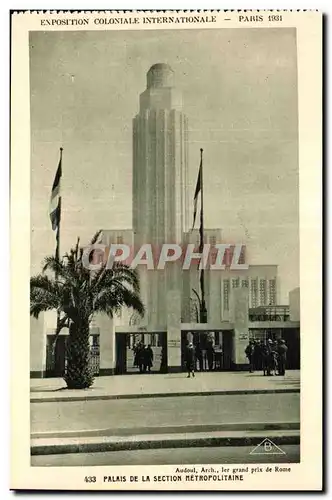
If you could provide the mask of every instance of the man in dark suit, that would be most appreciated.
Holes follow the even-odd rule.
[[[187,368],[187,372],[188,372],[187,378],[190,378],[191,373],[194,378],[195,376],[195,362],[196,364],[195,356],[195,352],[194,347],[192,342],[190,342],[187,347],[186,349],[185,356],[185,360]]]
[[[278,374],[282,376],[285,376],[286,360],[288,348],[285,343],[284,339],[279,339],[277,347],[278,359]]]

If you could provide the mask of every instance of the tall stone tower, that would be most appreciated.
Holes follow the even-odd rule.
[[[188,174],[188,132],[187,119],[182,110],[182,96],[180,91],[174,87],[174,71],[166,64],[154,64],[147,73],[147,88],[140,96],[140,107],[138,115],[133,119],[133,219],[134,245],[136,249],[149,242],[156,250],[164,243],[182,243],[182,235],[188,228],[187,178]],[[181,290],[182,284],[181,270],[174,264],[166,264],[165,272],[158,270],[146,270],[146,266],[139,266],[143,299],[147,308],[146,320],[149,325],[166,326],[166,302],[167,291],[173,289]]]

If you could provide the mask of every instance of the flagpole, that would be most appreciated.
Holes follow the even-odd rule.
[[[200,223],[200,253],[202,253],[204,248],[204,224],[203,195],[204,191],[203,184],[203,150],[201,147],[200,151],[201,159],[201,200]],[[204,272],[204,268],[201,269],[200,277],[201,299],[200,322],[203,323],[207,323],[207,312],[205,300],[205,291]]]
[[[57,229],[56,240],[56,249],[55,256],[57,260],[60,260],[60,236],[61,216],[61,204],[62,200],[61,195],[60,193],[59,200],[59,217]],[[61,170],[62,168],[62,159],[63,149],[64,148],[60,147],[60,156]]]
[[[59,217],[56,236],[56,246],[55,257],[58,262],[60,259],[60,236],[61,216],[61,206],[62,198],[61,200],[61,195],[60,193],[59,200]],[[59,331],[60,325],[60,313],[61,312],[57,311],[57,316],[56,333],[58,334],[60,330]],[[61,172],[62,170],[62,157],[63,149],[64,148],[60,147],[60,159],[59,163],[61,164]],[[58,274],[56,271],[55,276],[56,282],[58,279]]]

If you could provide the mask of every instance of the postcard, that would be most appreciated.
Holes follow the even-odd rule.
[[[93,11],[11,12],[11,216],[12,306],[11,359],[12,426],[11,489],[91,490],[320,491],[322,486],[322,13],[312,11]]]

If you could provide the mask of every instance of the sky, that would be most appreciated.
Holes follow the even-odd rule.
[[[153,64],[160,62],[168,63],[175,71],[175,85],[183,92],[184,110],[189,122],[189,199],[193,198],[199,163],[199,148],[204,148],[204,212],[206,228],[222,228],[223,241],[246,243],[248,264],[278,264],[281,290],[280,301],[287,304],[289,291],[299,285],[299,247],[298,138],[296,30],[283,28],[250,28],[246,29],[221,29],[137,31],[30,32],[31,198],[31,274],[39,273],[42,259],[55,250],[55,235],[52,231],[48,211],[51,188],[58,162],[60,145],[63,149],[61,252],[65,252],[75,243],[78,235],[85,244],[98,229],[132,228],[132,119],[138,113],[139,95],[146,89],[146,73]]]

